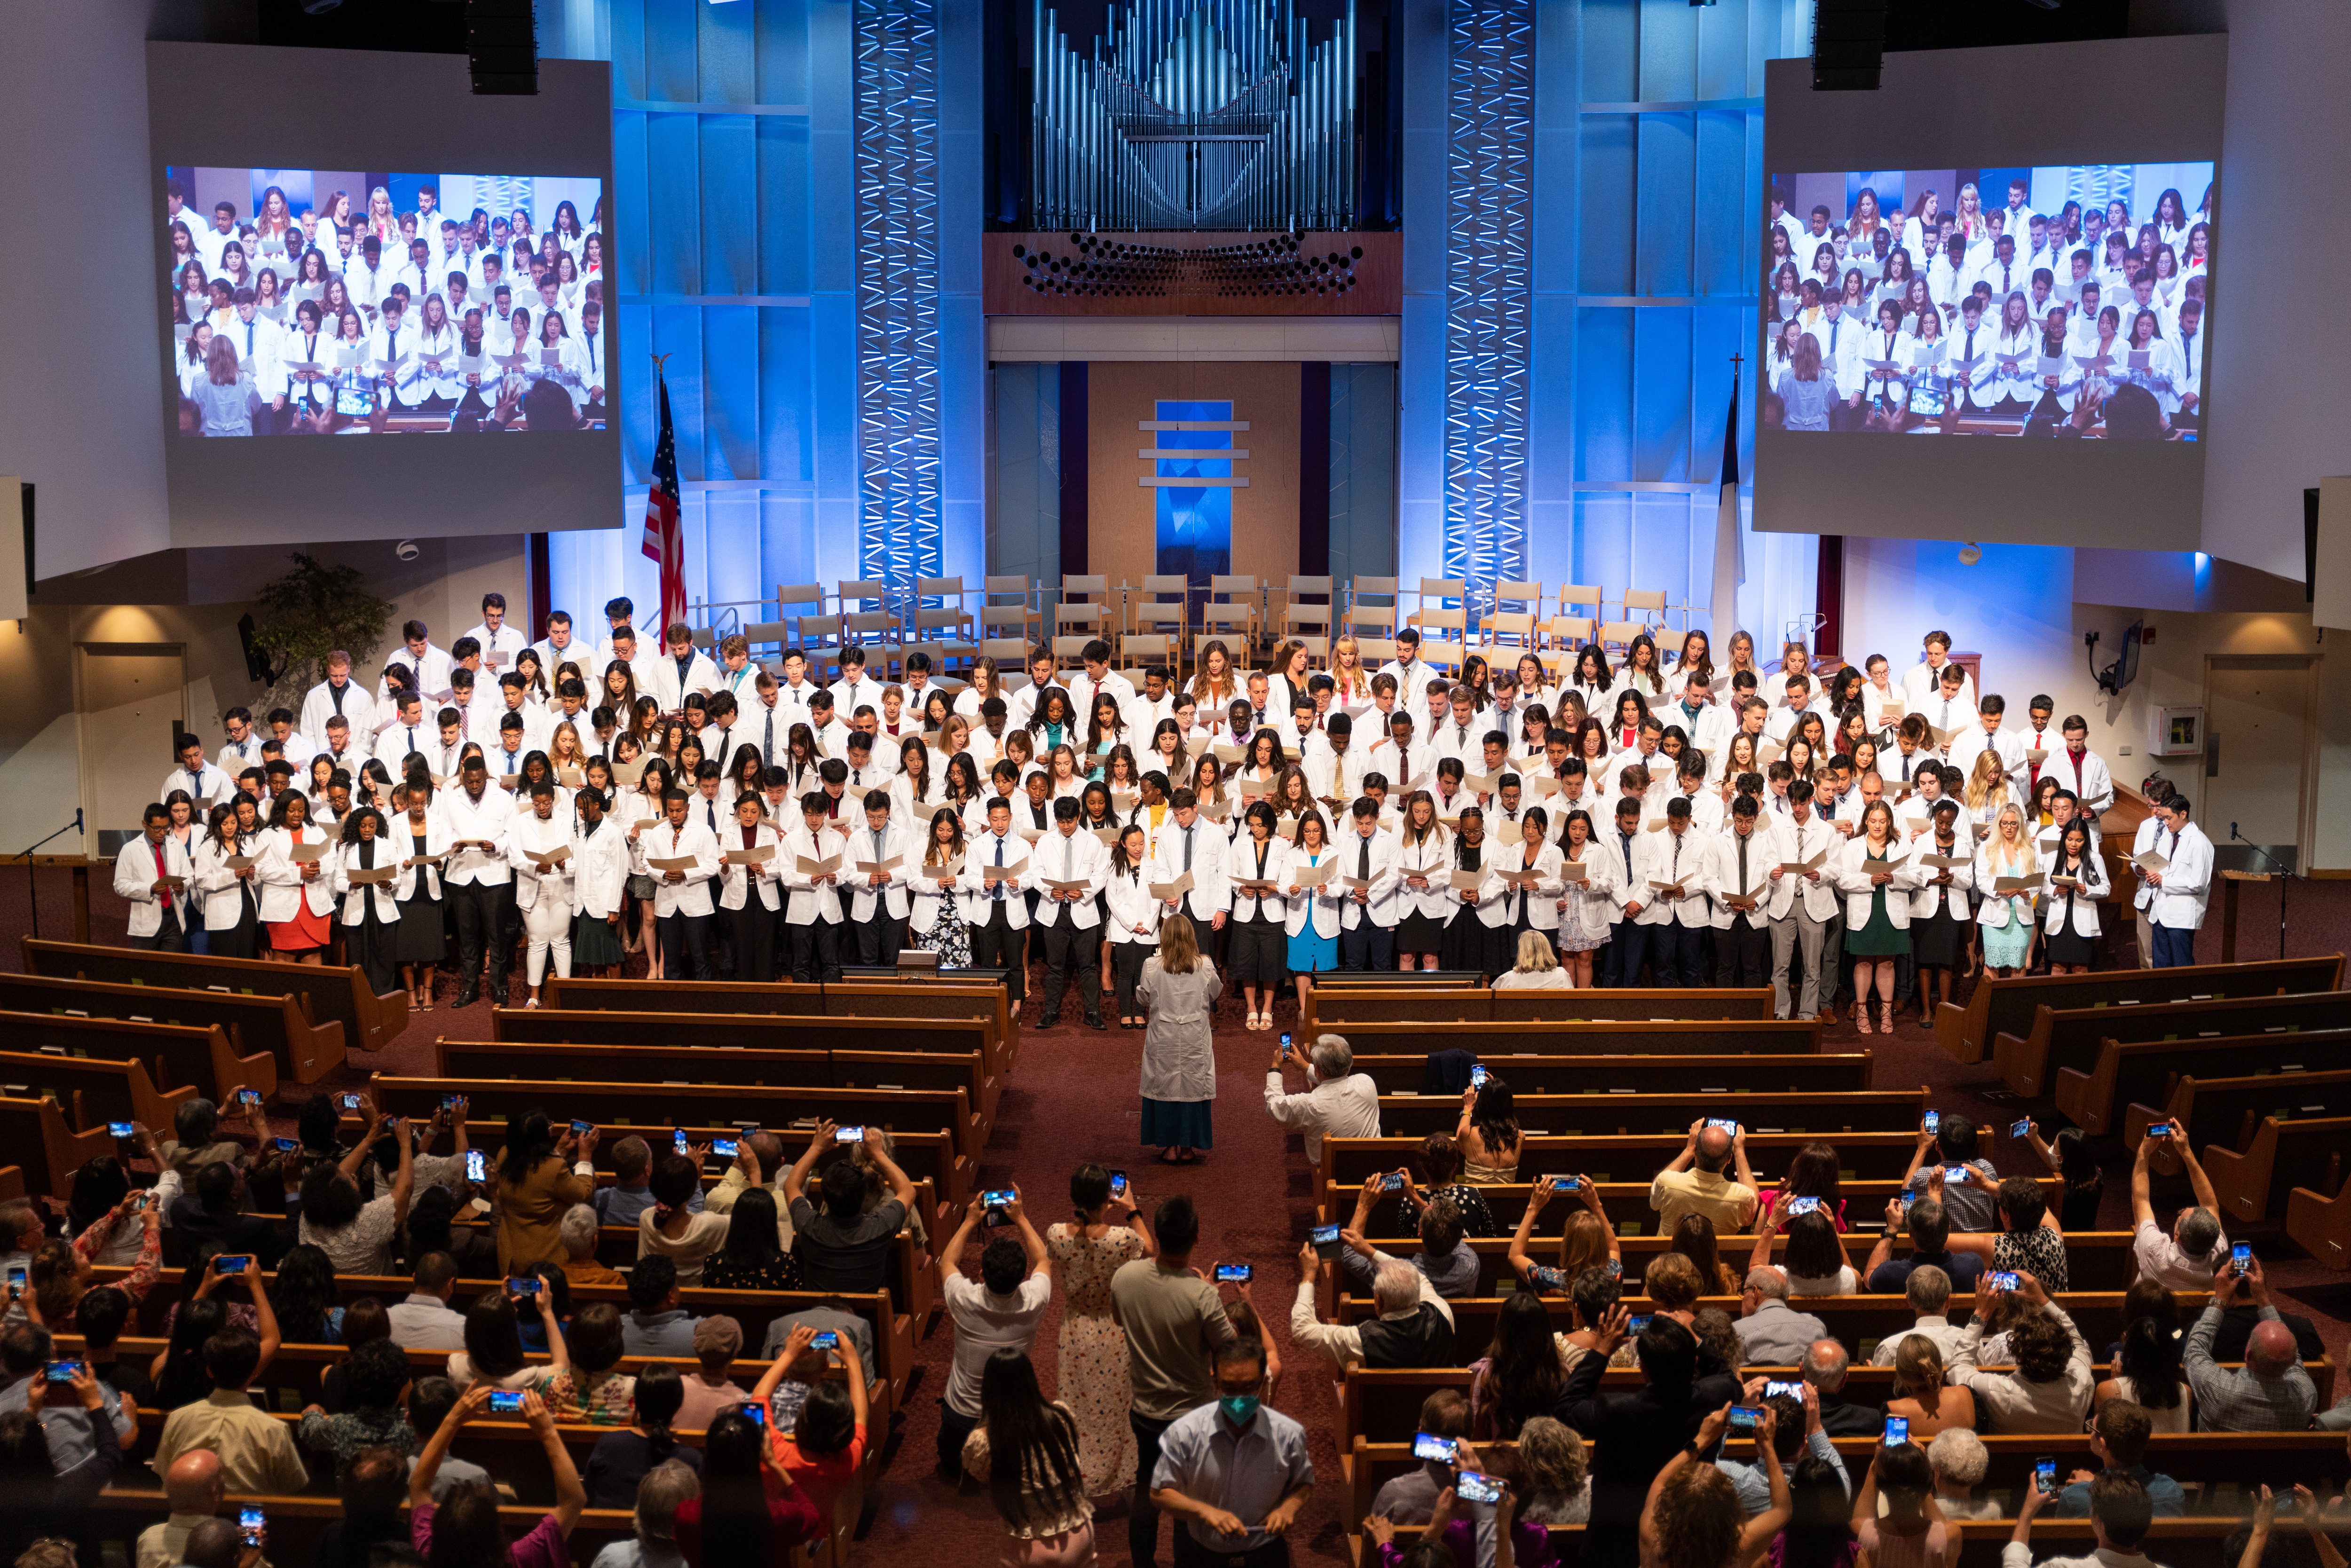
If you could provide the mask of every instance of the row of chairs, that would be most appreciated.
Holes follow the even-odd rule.
[[[746,620],[741,603],[708,603],[694,606],[697,643],[707,651],[738,632],[758,655],[775,657],[786,647],[802,648],[820,680],[837,669],[845,648],[860,647],[876,674],[893,674],[916,649],[925,651],[940,674],[955,673],[983,655],[1015,669],[1040,645],[1071,664],[1088,643],[1102,639],[1129,666],[1195,664],[1208,641],[1224,641],[1238,659],[1287,640],[1302,643],[1315,664],[1327,664],[1334,637],[1353,637],[1368,664],[1393,658],[1397,632],[1409,627],[1422,637],[1422,657],[1435,668],[1458,671],[1473,653],[1509,660],[1531,652],[1560,679],[1587,643],[1621,653],[1635,637],[1666,633],[1675,617],[1686,624],[1705,607],[1668,602],[1666,591],[1514,581],[1493,584],[1488,611],[1472,620],[1468,586],[1462,579],[1423,577],[1407,586],[1395,577],[1291,575],[1281,584],[1252,575],[1216,575],[1203,588],[1179,574],[1113,583],[1107,574],[1069,574],[1055,587],[1022,575],[988,575],[974,589],[960,576],[917,579],[912,588],[878,579],[778,586],[775,596],[748,606],[761,620]]]

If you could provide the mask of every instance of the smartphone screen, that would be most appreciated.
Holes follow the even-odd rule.
[[[48,1383],[70,1384],[78,1373],[80,1363],[75,1359],[50,1361],[45,1364],[45,1378]]]
[[[839,1333],[835,1331],[822,1331],[814,1335],[811,1341],[812,1348],[828,1351],[837,1349],[840,1342]]]
[[[1290,1032],[1284,1031],[1280,1036],[1280,1045],[1282,1050],[1286,1051],[1290,1049],[1291,1045],[1292,1036]]]
[[[764,1428],[767,1425],[768,1412],[764,1404],[746,1404],[737,1407],[756,1425]]]
[[[2249,1272],[2253,1258],[2252,1249],[2250,1244],[2240,1242],[2232,1246],[2232,1262],[2236,1274],[2242,1276]]]
[[[575,1119],[570,1124],[571,1130],[576,1134],[584,1134],[591,1129],[592,1124],[587,1121]]]
[[[1470,1085],[1474,1088],[1480,1088],[1491,1078],[1488,1069],[1482,1065],[1474,1065],[1470,1076]]]
[[[524,1396],[520,1392],[492,1392],[489,1398],[488,1408],[494,1414],[508,1414],[522,1412]]]
[[[1128,1178],[1125,1171],[1111,1171],[1110,1176],[1110,1191],[1113,1197],[1125,1197],[1128,1188]]]
[[[1939,1113],[1930,1110],[1925,1113],[1924,1125],[1925,1131],[1931,1134],[1938,1131],[1939,1122]]]
[[[1381,1190],[1384,1192],[1396,1192],[1405,1190],[1405,1178],[1401,1173],[1391,1173],[1383,1177]]]
[[[2019,1280],[2016,1272],[2005,1271],[1993,1271],[1987,1276],[1992,1289],[2002,1291],[2014,1291],[2018,1287]]]
[[[257,1092],[247,1090],[241,1090],[239,1095],[240,1103],[246,1104],[259,1104],[263,1103],[263,1096]]]
[[[1728,1425],[1729,1431],[1752,1434],[1760,1427],[1763,1413],[1761,1408],[1749,1406],[1734,1406],[1729,1413]]]
[[[1448,1464],[1453,1463],[1456,1458],[1456,1448],[1454,1439],[1425,1433],[1416,1434],[1414,1444],[1414,1457],[1418,1459]]]
[[[246,1273],[250,1268],[253,1260],[249,1256],[220,1255],[214,1260],[214,1272],[223,1276]]]
[[[541,1289],[541,1281],[536,1277],[508,1277],[506,1282],[507,1292],[517,1297],[535,1298]]]
[[[470,1150],[466,1154],[465,1168],[467,1180],[476,1183],[484,1182],[486,1178],[486,1156],[483,1151]]]
[[[1802,1396],[1802,1384],[1799,1381],[1767,1381],[1765,1394],[1767,1399],[1782,1396],[1801,1401]]]
[[[1456,1489],[1458,1497],[1463,1500],[1474,1503],[1492,1504],[1499,1501],[1502,1494],[1502,1486],[1490,1478],[1477,1472],[1463,1471],[1457,1477]]]
[[[1629,1317],[1626,1324],[1628,1335],[1636,1337],[1645,1331],[1651,1319],[1649,1314],[1641,1314]]]
[[[2029,1136],[2032,1126],[2031,1119],[2027,1118],[2017,1121],[2011,1125],[2011,1137],[2022,1140]]]
[[[1252,1279],[1253,1268],[1248,1264],[1219,1264],[1215,1270],[1215,1280],[1218,1282],[1248,1282]]]
[[[21,1292],[26,1285],[29,1271],[24,1267],[9,1267],[6,1271],[6,1283],[12,1291]]]
[[[1816,1197],[1800,1197],[1790,1199],[1787,1211],[1791,1218],[1817,1211],[1822,1207],[1822,1200]]]
[[[1736,1134],[1740,1129],[1740,1124],[1735,1119],[1715,1118],[1708,1118],[1706,1124],[1708,1128]]]
[[[1327,1258],[1335,1256],[1340,1247],[1341,1226],[1335,1223],[1313,1226],[1311,1231],[1311,1239],[1318,1256]]]
[[[360,1096],[355,1093],[345,1093],[340,1097],[342,1107],[347,1110],[355,1111],[360,1109],[361,1103]]]
[[[246,1506],[240,1509],[239,1526],[241,1544],[247,1549],[257,1549],[265,1544],[266,1526],[264,1511],[257,1507]]]
[[[2152,1138],[2168,1139],[2174,1135],[2174,1128],[2171,1123],[2167,1121],[2150,1124],[2146,1130],[2146,1135]]]
[[[274,1148],[280,1153],[293,1153],[300,1146],[297,1140],[287,1138],[276,1138],[274,1142]]]
[[[678,1155],[687,1155],[689,1148],[689,1140],[682,1128],[674,1131],[674,1148]]]
[[[1907,1417],[1887,1416],[1885,1420],[1883,1441],[1886,1447],[1899,1446],[1907,1443],[1909,1437]]]
[[[732,1158],[737,1156],[739,1147],[739,1141],[731,1139],[714,1139],[711,1151],[716,1155]]]
[[[2034,1478],[2036,1489],[2044,1496],[2053,1494],[2057,1490],[2057,1464],[2055,1458],[2044,1457],[2036,1459],[2034,1466]]]
[[[1574,1192],[1580,1190],[1582,1185],[1580,1177],[1573,1176],[1558,1175],[1544,1178],[1552,1189],[1562,1192]]]
[[[837,1145],[846,1145],[862,1143],[864,1139],[864,1127],[861,1125],[852,1127],[841,1127],[836,1129],[835,1141]]]
[[[108,1124],[110,1134],[118,1139],[132,1138],[137,1134],[134,1124],[127,1122],[111,1122]]]

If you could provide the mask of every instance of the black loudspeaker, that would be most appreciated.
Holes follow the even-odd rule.
[[[1877,90],[1886,35],[1887,0],[1814,0],[1813,64],[1813,90]]]
[[[256,685],[267,686],[275,685],[282,671],[272,667],[266,652],[259,647],[255,640],[256,623],[254,617],[249,613],[240,618],[236,627],[248,673],[248,677]]]
[[[2318,486],[2314,486],[2302,492],[2302,602],[2314,605],[2318,600]],[[33,515],[33,507],[26,507],[26,518]]]
[[[475,95],[535,95],[538,91],[534,6],[531,0],[466,0],[466,40],[473,90]]]

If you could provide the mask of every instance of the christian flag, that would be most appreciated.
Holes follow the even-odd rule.
[[[653,476],[644,524],[643,551],[660,565],[661,626],[666,627],[684,622],[687,609],[684,580],[683,527],[680,516],[679,487],[674,426],[664,376],[661,382],[659,434],[653,465]]]
[[[1720,655],[1739,624],[1737,590],[1746,579],[1739,496],[1740,477],[1738,455],[1739,379],[1735,369],[1726,423],[1725,443],[1721,465],[1712,598],[1712,646]]]

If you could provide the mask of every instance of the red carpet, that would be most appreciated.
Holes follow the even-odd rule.
[[[1308,1225],[1309,1183],[1300,1140],[1277,1129],[1262,1110],[1263,1072],[1275,1037],[1244,1031],[1234,1015],[1217,1033],[1220,1067],[1215,1150],[1191,1168],[1156,1167],[1135,1141],[1141,1034],[1071,1027],[1029,1033],[979,1178],[988,1187],[1019,1182],[1040,1228],[1065,1213],[1068,1174],[1087,1160],[1127,1170],[1147,1206],[1181,1192],[1196,1199],[1204,1228],[1196,1262],[1248,1261],[1257,1269],[1256,1299],[1286,1362],[1275,1406],[1307,1425],[1320,1486],[1292,1540],[1301,1562],[1344,1561],[1339,1465],[1332,1438],[1334,1414],[1326,1361],[1290,1351],[1286,1324],[1297,1279],[1294,1258]],[[998,1532],[991,1507],[977,1488],[961,1493],[932,1474],[937,1397],[952,1352],[944,1326],[920,1348],[921,1371],[859,1550],[879,1562],[966,1561],[995,1552]],[[1877,1085],[1929,1084],[1938,1107],[2001,1126],[2020,1113],[2017,1103],[1986,1099],[2001,1086],[1988,1066],[1959,1068],[1912,1021],[1889,1040],[1840,1025],[1833,1038],[1871,1047],[1886,1059]],[[2281,1306],[2314,1318],[2338,1365],[2346,1356],[2351,1280],[2323,1270],[2286,1246],[2273,1230],[2253,1235]],[[2326,882],[2293,886],[2291,953],[2325,953],[2351,948],[2351,883]],[[487,1038],[486,1008],[455,1011],[444,1006],[416,1019],[400,1040],[368,1063],[372,1071],[424,1071],[434,1034]],[[2247,890],[2240,954],[2250,958],[2275,953],[2276,905],[2273,891],[2257,885]],[[17,968],[16,939],[29,925],[22,871],[0,870],[0,964]],[[65,873],[43,873],[41,930],[52,936],[70,935],[70,903]],[[2102,1228],[2127,1225],[2127,1169],[2116,1145]],[[94,876],[93,939],[121,940],[120,905]],[[1098,1517],[1099,1547],[1105,1563],[1127,1560],[1123,1512]],[[1051,1386],[1058,1304],[1039,1333],[1036,1360],[1048,1390]],[[2218,911],[2199,943],[2199,958],[2219,960]],[[2186,1195],[2184,1181],[2156,1194],[2164,1215]],[[2045,1100],[2032,1107],[2046,1123],[2053,1113]],[[1991,1148],[1997,1163],[2011,1146],[1997,1138]],[[2105,1325],[2088,1324],[2094,1341],[2103,1342]],[[1170,1557],[1163,1521],[1161,1562]]]

